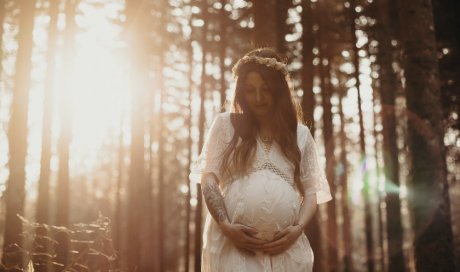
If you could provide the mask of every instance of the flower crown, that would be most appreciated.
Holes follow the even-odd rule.
[[[255,56],[245,56],[239,60],[234,66],[232,70],[235,77],[238,75],[240,67],[243,65],[247,63],[252,62],[266,66],[277,70],[281,72],[284,76],[288,75],[288,71],[285,64],[281,62],[277,61],[277,59],[275,58],[267,58]]]

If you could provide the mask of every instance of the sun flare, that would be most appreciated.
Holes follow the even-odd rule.
[[[109,21],[105,16],[100,16],[103,10],[91,9],[85,9],[85,18],[78,20],[87,31],[83,31],[76,36],[76,49],[73,61],[72,73],[69,77],[68,87],[71,93],[72,136],[71,151],[74,164],[80,166],[74,171],[83,172],[96,165],[100,159],[97,154],[102,154],[99,149],[106,142],[114,143],[118,142],[118,136],[126,116],[129,112],[131,99],[129,89],[130,79],[127,72],[126,58],[123,49],[117,48],[118,27]]]

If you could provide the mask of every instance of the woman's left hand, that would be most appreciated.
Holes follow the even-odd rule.
[[[272,255],[276,255],[281,253],[288,249],[297,239],[303,232],[303,230],[300,225],[291,225],[282,230],[275,235],[273,240],[263,245],[261,249],[264,253]]]

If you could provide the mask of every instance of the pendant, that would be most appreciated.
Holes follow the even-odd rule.
[[[270,137],[261,137],[261,140],[265,143],[271,142],[269,141],[271,140]]]

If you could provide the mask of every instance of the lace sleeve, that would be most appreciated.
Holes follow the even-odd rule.
[[[227,126],[225,123],[228,113],[221,113],[214,119],[206,137],[202,150],[197,160],[192,163],[191,168],[191,172],[189,176],[190,180],[196,183],[200,183],[202,175],[206,173],[213,173],[221,180],[219,172],[222,161],[222,157],[228,142],[226,138]]]
[[[324,169],[320,163],[320,160],[316,144],[307,126],[302,126],[303,131],[301,139],[301,143],[300,147],[301,153],[300,174],[300,178],[303,185],[305,191],[305,195],[308,195],[316,193],[317,199],[317,205],[328,201],[332,199],[329,186],[325,174]]]

